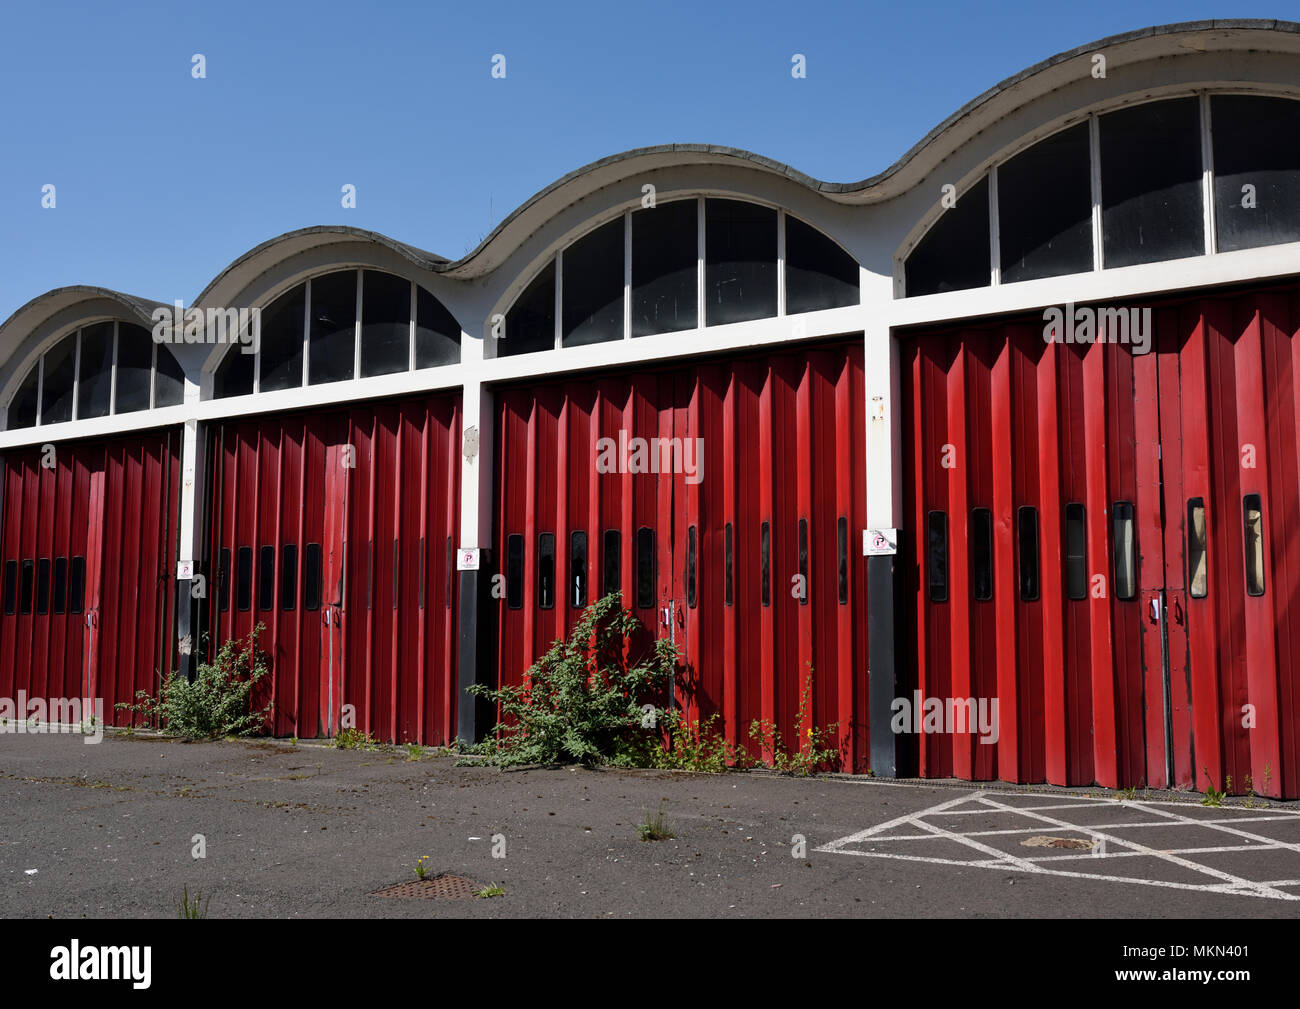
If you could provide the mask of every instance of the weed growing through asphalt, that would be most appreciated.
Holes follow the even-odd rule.
[[[505,895],[506,892],[504,888],[494,883],[474,893],[476,897],[486,899]]]
[[[229,639],[221,645],[212,663],[199,663],[193,683],[175,671],[164,681],[157,698],[142,690],[136,693],[137,703],[120,702],[115,707],[131,711],[135,716],[169,734],[187,738],[212,739],[230,736],[247,736],[262,729],[271,710],[271,703],[259,711],[251,709],[252,690],[269,672],[266,657],[256,643],[265,626],[259,622],[245,639]]]
[[[675,836],[667,826],[665,821],[662,803],[657,813],[651,818],[647,813],[645,821],[638,825],[637,830],[639,839],[644,842],[670,839]]]
[[[754,720],[749,727],[749,738],[765,754],[771,753],[771,759],[761,761],[762,765],[778,772],[807,776],[826,766],[834,766],[840,753],[833,740],[839,724],[833,723],[821,728],[810,725],[794,752],[788,753],[776,724],[769,720]],[[804,679],[798,710],[794,719],[796,737],[808,716],[812,700],[813,670],[809,663],[808,674]]]
[[[335,739],[334,747],[345,750],[355,750],[370,751],[378,748],[378,741],[369,733],[353,728],[340,730]]]
[[[427,872],[427,862],[431,856],[423,855],[418,859],[415,868],[415,873],[418,879],[422,881],[426,878]]]
[[[407,761],[418,761],[424,759],[427,755],[424,751],[423,747],[415,743],[406,743]]]
[[[206,918],[211,897],[204,898],[200,890],[196,892],[192,899],[188,892],[187,884],[184,888],[182,899],[178,906],[179,916],[184,919],[199,919]]]
[[[1207,779],[1206,792],[1200,804],[1204,806],[1208,806],[1217,807],[1222,805],[1222,802],[1225,792],[1216,790],[1209,780],[1209,773],[1207,767],[1202,767]],[[1227,787],[1231,788],[1231,779],[1227,778]]]

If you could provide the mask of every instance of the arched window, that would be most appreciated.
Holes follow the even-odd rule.
[[[731,199],[701,197],[671,201],[629,212],[588,232],[551,259],[523,290],[507,313],[498,355],[505,356],[686,330],[860,303],[859,266],[837,243],[806,223],[773,208]],[[778,280],[784,274],[784,292]]]
[[[260,312],[260,338],[230,348],[214,376],[214,398],[219,398],[390,374],[460,362],[460,325],[440,301],[414,281],[371,269],[346,269],[313,277],[284,293]]]
[[[1216,94],[1159,99],[1098,114],[1045,138],[998,165],[943,212],[908,255],[904,266],[906,295],[913,296],[1155,262],[1300,240],[1300,100],[1256,95]],[[1206,218],[1214,222],[1207,235]]]
[[[128,322],[107,321],[87,325],[69,334],[43,353],[21,383],[7,410],[7,428],[13,429],[95,418],[181,404],[184,393],[184,373],[167,346],[156,343],[148,329]]]

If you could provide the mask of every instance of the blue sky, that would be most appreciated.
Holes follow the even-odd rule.
[[[665,142],[712,142],[754,150],[831,181],[859,180],[888,166],[938,122],[990,85],[1050,55],[1111,34],[1156,24],[1223,16],[1300,18],[1300,10],[1240,11],[1213,4],[1103,0],[1070,6],[1035,0],[952,4],[741,0],[630,4],[617,2],[301,3],[62,3],[10,5],[0,25],[0,320],[46,289],[81,282],[159,299],[191,301],[214,275],[246,250],[284,231],[323,223],[369,228],[454,259],[470,251],[508,212],[556,178],[592,160],[626,149]],[[497,81],[489,74],[493,53],[505,54],[507,77]],[[357,186],[357,208],[340,207],[340,186]],[[791,55],[806,55],[807,78],[791,78]],[[206,56],[207,79],[191,78],[191,56]],[[43,185],[56,185],[57,208],[41,209]]]

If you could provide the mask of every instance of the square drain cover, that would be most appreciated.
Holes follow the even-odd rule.
[[[473,881],[466,878],[449,874],[442,874],[419,880],[406,881],[369,893],[370,896],[393,898],[441,899],[457,900],[474,899],[479,888]]]

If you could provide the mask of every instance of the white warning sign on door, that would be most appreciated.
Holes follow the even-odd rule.
[[[863,531],[863,556],[894,555],[897,551],[897,528],[887,529],[868,529]]]

